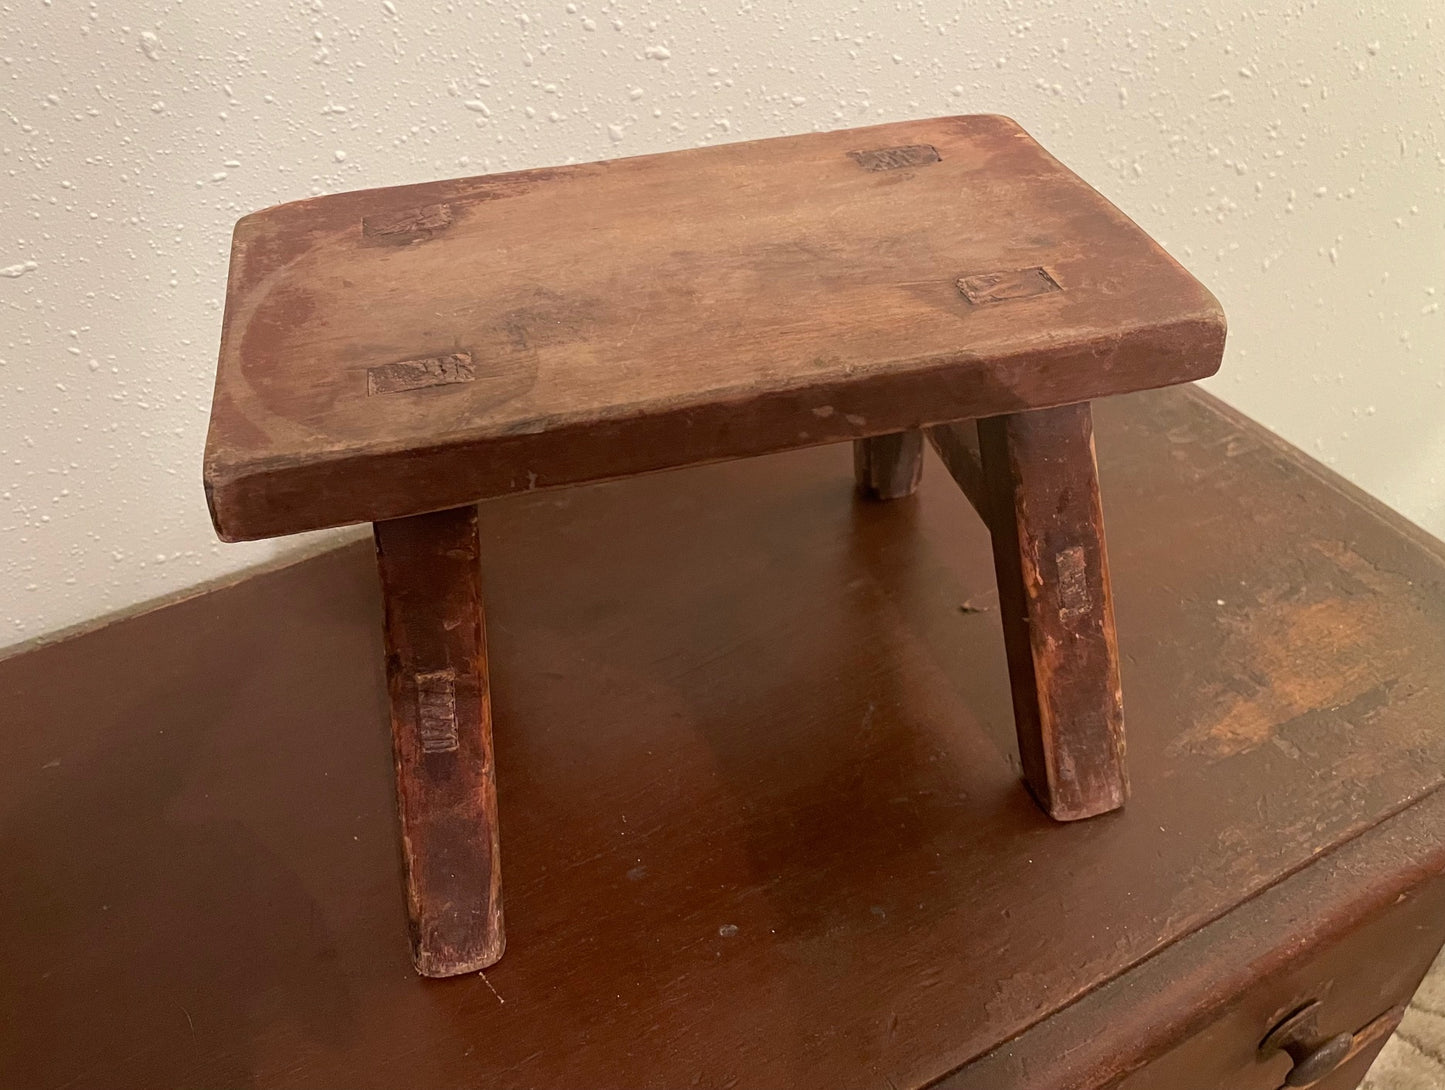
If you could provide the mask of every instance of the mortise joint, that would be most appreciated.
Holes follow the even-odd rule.
[[[449,670],[416,674],[419,733],[422,752],[427,754],[453,752],[460,747],[455,694],[455,670]]]
[[[375,215],[363,217],[361,227],[364,238],[378,243],[400,245],[427,240],[448,228],[452,222],[452,213],[449,205],[445,203],[434,203],[399,212],[381,213]]]
[[[367,394],[372,395],[396,393],[437,386],[472,382],[475,378],[475,371],[471,354],[467,352],[455,352],[443,356],[396,361],[370,368],[367,373]]]
[[[1002,302],[1063,291],[1061,286],[1043,267],[1032,267],[1020,270],[993,272],[961,277],[956,282],[958,289],[969,302],[976,305]]]
[[[1081,546],[1076,545],[1063,550],[1056,559],[1061,620],[1071,621],[1087,615],[1091,612],[1093,603],[1088,584],[1085,550]]]
[[[933,145],[920,144],[868,150],[848,152],[849,157],[865,170],[871,172],[878,172],[918,166],[939,162],[941,158]]]

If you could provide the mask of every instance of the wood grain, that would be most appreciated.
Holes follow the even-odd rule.
[[[500,959],[504,944],[497,809],[488,674],[480,582],[476,508],[469,507],[376,524],[374,532],[385,612],[386,663],[407,903],[415,967],[424,976],[441,977],[484,969]]]
[[[855,483],[860,494],[869,499],[888,500],[906,497],[916,490],[921,478],[923,462],[923,433],[917,429],[904,432],[853,441]]]
[[[1060,820],[1082,819],[1119,808],[1127,793],[1118,655],[1089,406],[1084,404],[1044,411],[936,426],[926,434],[945,466],[990,531],[1024,776],[1045,810]]]
[[[1041,805],[1057,820],[1077,820],[1121,807],[1128,793],[1119,662],[1094,446],[1090,405],[1084,404],[978,420],[977,431],[1002,620],[1024,777]]]
[[[1212,373],[1220,363],[1225,323],[1216,300],[1134,224],[1005,117],[971,115],[692,149],[629,159],[309,198],[250,214],[236,226],[204,478],[217,530],[227,541],[457,507],[484,497],[874,435],[1186,381]],[[396,383],[382,396],[367,376],[411,375],[464,355],[472,378],[433,384]]]

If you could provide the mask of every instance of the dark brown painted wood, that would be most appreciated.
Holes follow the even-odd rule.
[[[1437,942],[1427,906],[1312,978],[1308,966],[1384,912],[1429,897],[1443,865],[1437,790],[1445,779],[1445,552],[1327,470],[1193,391],[1114,398],[1094,406],[1121,646],[1128,677],[1134,793],[1126,809],[1086,823],[1052,824],[1020,786],[987,532],[933,456],[912,501],[854,504],[850,450],[828,447],[484,504],[481,513],[500,804],[505,823],[509,952],[487,975],[422,980],[407,956],[379,597],[372,549],[360,544],[0,662],[0,979],[0,1086],[77,1090],[214,1086],[387,1088],[772,1086],[919,1090],[1013,1043],[1032,1072],[1067,1071],[1074,1046],[1140,1073],[1266,988],[1228,1047],[1251,1048],[1300,985],[1329,978],[1341,1028],[1362,1026]],[[1005,1090],[1072,1085],[1012,1076],[975,1084]]]
[[[204,477],[218,533],[233,541],[461,506],[480,498],[911,429],[924,425],[1053,405],[1200,378],[1218,368],[1226,328],[1217,301],[1140,229],[1005,117],[967,115],[700,148],[643,157],[310,198],[252,213],[236,225]]]
[[[1280,1090],[1292,1066],[1288,1056],[1258,1050],[1269,1031],[1286,1013],[1318,1000],[1320,1034],[1350,1032],[1356,1040],[1336,1073],[1315,1084],[1323,1090],[1347,1090],[1357,1085],[1396,1024],[1445,937],[1445,794],[1436,793],[1311,866],[1094,992],[1016,1041],[1005,1044],[939,1083],[939,1090],[996,1090],[1000,1087],[1081,1087],[1100,1090]]]
[[[921,478],[923,459],[923,432],[916,430],[853,441],[855,482],[860,493],[866,498],[880,500],[898,499],[913,494]]]
[[[384,608],[387,677],[406,894],[414,964],[424,976],[443,977],[487,968],[502,956],[504,941],[495,768],[480,573],[476,507],[468,507],[375,524],[374,533]]]
[[[1025,778],[1042,807],[1057,820],[1073,820],[1105,813],[1121,806],[1128,794],[1119,660],[1089,404],[1083,404],[980,420],[977,425],[987,508],[1018,737]]]

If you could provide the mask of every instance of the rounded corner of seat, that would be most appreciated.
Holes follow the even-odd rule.
[[[202,468],[202,486],[211,523],[218,539],[224,543],[236,543],[251,539],[237,524],[230,511],[229,497],[231,482],[227,474],[208,458]]]
[[[981,114],[969,115],[968,119],[977,122],[983,122],[1002,130],[1008,135],[1033,139],[1024,126],[1014,117],[1000,113],[990,112]]]

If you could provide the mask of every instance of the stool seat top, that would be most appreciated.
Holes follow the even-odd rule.
[[[1226,327],[1218,301],[1132,222],[1006,117],[962,116],[708,147],[618,160],[337,194],[283,204],[244,217],[236,226],[203,479],[220,536],[240,540],[421,513],[499,495],[1088,399],[1201,378],[1218,369]]]

